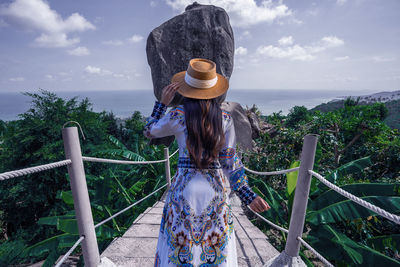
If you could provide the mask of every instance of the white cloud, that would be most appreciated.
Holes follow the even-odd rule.
[[[131,37],[127,39],[129,40],[128,41],[132,43],[136,43],[140,42],[143,38],[143,36],[135,34]]]
[[[239,40],[245,39],[246,37],[246,39],[251,37],[251,33],[247,30],[243,32],[242,32],[240,36],[239,35]]]
[[[14,78],[10,78],[9,81],[14,82],[21,82],[25,80],[25,78],[23,77],[12,77]]]
[[[155,1],[150,1],[150,6],[153,7],[157,6],[157,2]]]
[[[79,38],[68,39],[66,34],[64,33],[46,34],[44,33],[35,39],[35,45],[41,47],[67,47],[72,46],[80,42]]]
[[[254,0],[203,0],[198,2],[201,4],[209,4],[218,6],[224,8],[229,15],[232,26],[247,27],[265,22],[271,23],[282,18],[287,17],[292,15],[292,11],[281,1],[274,2],[271,0],[265,0],[258,3]],[[175,10],[182,12],[185,10],[186,6],[194,2],[191,0],[165,0],[165,2]]]
[[[105,41],[101,42],[105,45],[118,46],[120,46],[124,44],[124,42],[120,40],[107,40],[109,41]]]
[[[341,57],[337,57],[333,60],[338,61],[344,61],[349,59],[349,56],[343,56]]]
[[[372,61],[380,63],[381,62],[388,62],[395,61],[395,58],[393,57],[386,57],[378,56],[374,56],[370,58]]]
[[[310,61],[316,58],[316,54],[325,50],[331,48],[343,45],[344,41],[334,36],[329,36],[321,38],[321,40],[311,45],[307,46],[303,46],[296,44],[293,45],[294,41],[292,37],[288,36],[291,38],[285,37],[281,38],[278,42],[279,42],[280,46],[274,46],[270,45],[266,46],[259,46],[255,52],[259,55],[263,55],[274,58],[286,58],[292,60],[306,61]]]
[[[338,38],[335,36],[326,36],[328,37],[323,37],[321,40],[322,46],[327,47],[335,47],[340,46],[344,44],[344,42],[343,40]]]
[[[241,56],[246,55],[248,51],[247,52],[247,48],[241,47],[241,46],[235,49],[235,55]]]
[[[68,50],[68,54],[76,56],[83,56],[88,55],[90,54],[90,50],[89,52],[88,48],[84,47],[77,47],[77,48],[70,50]]]
[[[316,57],[312,55],[306,50],[306,49],[298,45],[282,48],[269,45],[270,46],[258,47],[257,49],[257,53],[259,54],[268,56],[274,58],[288,58],[292,60],[308,61],[312,60]]]
[[[49,74],[48,74],[44,76],[46,77],[45,78],[50,81],[56,80],[55,79],[55,77],[53,75]]]
[[[337,0],[336,3],[336,4],[340,6],[344,5],[347,1],[348,0]]]
[[[106,76],[111,76],[115,78],[131,80],[131,76],[127,74],[117,73],[115,73],[106,69],[103,69],[99,67],[89,65],[85,67],[84,71],[89,74],[93,75]],[[141,76],[141,74],[136,75],[137,73],[132,72],[136,77]],[[127,71],[124,72],[128,73]]]
[[[105,69],[101,69],[101,68],[89,65],[87,67],[86,65],[85,72],[86,72],[90,74],[105,75],[110,75],[113,73],[110,71]]]
[[[4,15],[8,22],[22,26],[28,30],[33,30],[39,32],[41,35],[35,39],[36,45],[44,47],[64,47],[71,46],[79,42],[79,38],[68,39],[67,34],[73,32],[81,32],[95,29],[95,26],[78,13],[74,13],[64,20],[55,10],[52,10],[47,2],[43,0],[15,0],[7,5],[3,5],[0,9],[0,15]]]
[[[279,44],[283,46],[285,46],[292,45],[293,43],[293,37],[291,36],[285,36],[287,37],[283,37],[279,40],[278,41]]]

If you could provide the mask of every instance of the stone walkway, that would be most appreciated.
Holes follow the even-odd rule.
[[[106,257],[118,266],[132,266],[149,267],[153,266],[158,236],[164,202],[159,200],[154,206],[149,208],[135,220],[133,224],[126,232],[123,236],[114,240],[101,255],[101,257]],[[249,266],[262,266],[271,258],[280,254],[268,241],[267,237],[256,227],[249,221],[240,205],[239,199],[235,195],[231,197],[231,201],[234,214],[234,227],[236,235],[238,256],[238,262],[240,267]]]

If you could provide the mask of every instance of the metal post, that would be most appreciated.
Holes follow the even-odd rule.
[[[81,150],[77,128],[75,127],[62,128],[62,133],[66,158],[71,160],[73,162],[68,165],[68,171],[70,178],[70,183],[73,196],[75,210],[78,226],[80,236],[84,236],[85,237],[82,243],[82,248],[85,266],[94,267],[100,263],[100,258],[91,209],[83,163],[82,158]]]
[[[164,149],[164,158],[166,159],[165,164],[165,175],[168,186],[168,188],[170,187],[171,183],[170,167],[169,152],[169,148],[167,147],[165,148]]]
[[[318,135],[310,134],[304,137],[304,141],[302,149],[301,160],[295,193],[292,211],[289,228],[289,232],[286,244],[285,250],[286,254],[292,257],[296,257],[299,255],[300,243],[297,239],[298,236],[302,237],[309,193],[311,179],[311,175],[308,171],[313,169],[316,148]]]

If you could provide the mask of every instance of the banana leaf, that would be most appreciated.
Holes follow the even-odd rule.
[[[366,241],[367,245],[381,252],[385,251],[386,248],[389,248],[395,251],[399,251],[400,249],[400,234],[392,234],[394,235],[378,236],[372,237],[367,239]]]
[[[253,179],[252,182],[253,186],[252,187],[255,191],[258,194],[267,201],[271,208],[271,209],[261,215],[273,222],[282,225],[287,225],[287,220],[284,216],[286,213],[282,204],[284,200],[274,189],[269,186],[263,181],[260,179]]]
[[[366,156],[368,157],[361,158],[350,162],[343,165],[336,169],[326,176],[325,177],[327,180],[335,184],[336,184],[339,179],[347,175],[353,174],[359,172],[372,165],[371,156]],[[327,190],[327,188],[324,184],[320,183],[319,182],[318,189],[314,191],[311,195],[312,199],[313,198],[317,196],[322,193],[322,192]]]
[[[64,215],[60,216],[56,216],[46,217],[42,217],[38,220],[38,224],[47,225],[52,225],[57,226],[59,220],[67,219],[71,219],[75,218],[75,215]]]
[[[334,261],[336,265],[353,266],[399,266],[400,262],[397,261],[365,245],[356,242],[349,238],[344,234],[340,232],[336,229],[329,225],[321,225],[318,227],[314,227],[309,234],[307,238],[312,247],[319,252],[330,261]]]
[[[99,241],[100,240],[109,239],[113,239],[113,238],[118,236],[118,232],[104,224],[96,228],[95,229],[96,235]]]
[[[74,203],[72,192],[73,191],[62,191],[61,193],[61,197],[65,204],[66,203],[68,205],[73,205]]]
[[[359,197],[370,196],[400,196],[400,183],[393,183],[389,184],[381,183],[372,183],[370,184],[360,183],[342,186],[341,187],[342,189],[350,193]],[[348,199],[333,190],[330,190],[325,192],[318,197],[309,202],[308,208],[312,210],[318,210],[338,202]]]
[[[72,234],[79,235],[79,233],[77,221],[76,219],[61,219],[63,220],[59,220],[57,225],[57,229],[67,233]]]
[[[110,135],[109,134],[108,138],[113,144],[119,148],[124,150],[128,150],[126,146],[116,138],[114,136]]]
[[[345,201],[337,202],[319,210],[307,212],[306,218],[307,222],[315,225],[322,224],[334,223],[362,218],[366,218],[372,215],[376,215],[376,213],[350,200]],[[400,212],[400,197],[376,196],[370,196],[368,197],[362,197],[362,199],[375,205],[391,213],[396,214]]]
[[[298,175],[298,171],[296,171],[294,172],[286,173],[287,183],[288,203],[289,217],[288,221],[290,221],[290,217],[291,215],[294,197],[295,193],[295,189],[297,184]],[[293,161],[289,168],[295,168],[300,166],[300,161]]]
[[[59,242],[58,247],[61,248],[71,248],[80,237],[79,235],[75,235],[67,234],[68,235],[60,236],[59,238]]]
[[[96,153],[96,154],[101,155],[108,155],[114,157],[118,156],[128,160],[137,161],[146,161],[146,159],[138,154],[128,150],[120,149],[106,149]]]
[[[58,245],[60,238],[71,235],[67,233],[62,233],[64,234],[57,235],[44,240],[37,243],[33,245],[28,247],[24,250],[24,255],[26,252],[26,255],[31,256],[39,256],[45,252],[51,251],[55,249]]]
[[[114,179],[116,180],[117,184],[122,191],[124,198],[128,204],[131,204],[133,200],[132,199],[129,195],[129,192],[128,194],[127,190],[121,183],[117,177],[113,172],[111,172]]]

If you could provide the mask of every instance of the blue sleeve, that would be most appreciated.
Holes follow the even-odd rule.
[[[167,108],[167,106],[160,102],[156,100],[151,116],[146,119],[147,123],[144,127],[144,135],[148,138],[156,138],[174,135],[174,130],[170,122],[170,114],[165,115]]]
[[[236,150],[236,140],[234,127],[233,122],[233,118],[229,117],[226,125],[225,138],[225,145],[220,152],[219,156],[219,160],[223,169],[224,173],[228,178],[231,186],[231,189],[235,191],[241,200],[244,204],[248,205],[258,196],[252,190],[248,184],[248,179],[245,173],[243,164],[240,159]]]

